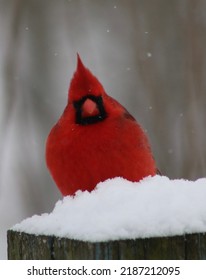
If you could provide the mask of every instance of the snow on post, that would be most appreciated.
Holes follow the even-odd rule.
[[[137,183],[133,183],[121,178],[114,178],[98,184],[95,190],[90,193],[78,191],[74,197],[68,196],[57,202],[52,212],[48,214],[36,215],[21,222],[8,231],[8,255],[10,259],[128,259],[206,259],[206,205],[205,201],[206,195],[206,177],[196,181],[178,180],[171,180],[165,176],[158,176],[148,177]]]

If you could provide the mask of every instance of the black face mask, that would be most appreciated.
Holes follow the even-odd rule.
[[[88,125],[103,121],[107,116],[104,106],[102,98],[102,96],[87,95],[77,101],[74,101],[73,104],[76,111],[76,123],[79,124],[84,125]],[[98,112],[96,115],[92,116],[85,116],[87,117],[82,116],[82,106],[87,99],[89,99],[96,103],[98,111]]]

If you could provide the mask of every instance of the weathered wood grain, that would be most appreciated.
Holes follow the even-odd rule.
[[[7,234],[8,246],[8,259],[13,260],[23,260],[27,259],[46,260],[121,260],[130,260],[134,259],[141,260],[152,260],[159,259],[182,260],[186,259],[195,260],[201,260],[206,259],[206,233],[187,234],[182,236],[162,237],[128,240],[120,240],[104,242],[97,242],[95,243],[69,239],[65,238],[60,238],[53,236],[46,236],[23,233],[9,230]]]

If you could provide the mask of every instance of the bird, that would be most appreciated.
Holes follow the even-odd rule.
[[[45,154],[47,166],[56,184],[63,196],[74,196],[78,190],[92,192],[98,183],[117,177],[123,178],[133,182],[137,182],[148,176],[153,176],[159,173],[153,156],[148,138],[146,134],[140,125],[130,113],[116,100],[107,94],[104,88],[97,78],[83,63],[78,53],[77,55],[77,67],[71,80],[68,92],[68,101],[63,113],[48,135],[46,142],[46,150]]]

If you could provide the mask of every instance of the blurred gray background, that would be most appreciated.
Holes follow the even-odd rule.
[[[50,130],[61,114],[66,104],[69,84],[76,67],[76,53],[79,52],[85,65],[97,76],[109,95],[119,100],[136,118],[148,133],[155,158],[162,173],[170,178],[183,178],[193,180],[206,176],[206,92],[206,1],[202,0],[73,0],[0,0],[0,153],[0,259],[6,258],[6,230],[14,224],[31,215],[51,211],[55,203],[61,196],[47,170],[44,157],[45,141]]]

